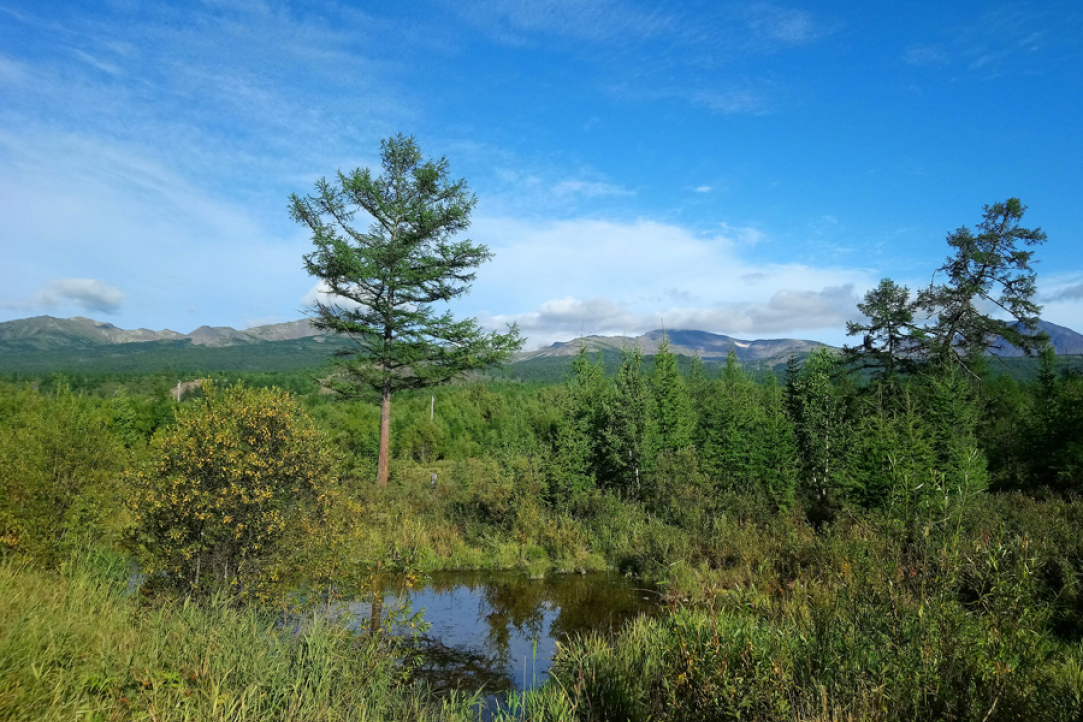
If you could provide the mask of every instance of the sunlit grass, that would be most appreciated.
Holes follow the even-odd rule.
[[[114,557],[100,556],[84,560],[60,575],[31,569],[9,559],[0,565],[0,720],[328,720],[391,720],[468,719],[470,707],[461,699],[434,700],[403,682],[404,673],[396,654],[381,638],[351,634],[342,627],[313,619],[300,633],[277,626],[273,615],[235,607],[216,599],[202,605],[175,600],[149,605],[126,593],[128,564]]]

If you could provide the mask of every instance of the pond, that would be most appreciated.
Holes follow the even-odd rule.
[[[417,642],[421,662],[416,674],[438,692],[459,690],[470,693],[483,689],[488,696],[516,689],[530,689],[545,682],[558,641],[587,632],[615,633],[633,617],[660,612],[658,593],[651,587],[616,574],[554,575],[540,580],[509,572],[446,572],[433,574],[424,587],[403,593],[386,592],[375,604],[353,604],[350,610],[357,626],[371,625],[374,606],[376,618],[408,603],[413,612],[423,612],[423,619],[430,627]]]

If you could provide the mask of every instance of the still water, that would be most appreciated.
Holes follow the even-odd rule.
[[[416,643],[421,662],[416,674],[438,691],[461,690],[470,693],[481,689],[489,695],[514,689],[530,689],[545,682],[557,642],[584,632],[616,633],[630,618],[659,611],[658,596],[655,589],[616,574],[556,575],[535,581],[516,573],[473,572],[435,573],[422,588],[399,593],[388,591],[374,604],[355,604],[350,611],[358,625],[370,625],[374,613],[378,619],[408,603],[413,612],[423,612],[423,620],[431,626]]]

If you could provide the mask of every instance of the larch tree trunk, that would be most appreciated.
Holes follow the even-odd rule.
[[[382,489],[387,487],[389,473],[389,455],[391,394],[392,394],[391,380],[387,379],[384,383],[382,394],[377,479],[378,484]]]

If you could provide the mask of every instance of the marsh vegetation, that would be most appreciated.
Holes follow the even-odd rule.
[[[273,374],[237,386],[215,385],[178,405],[149,379],[85,378],[78,393],[62,382],[0,385],[3,561],[0,606],[0,719],[469,719],[481,714],[464,693],[438,694],[411,652],[412,637],[327,622],[321,611],[370,594],[390,573],[409,586],[447,570],[512,570],[525,578],[607,570],[658,586],[666,612],[638,619],[617,633],[574,635],[559,644],[547,682],[525,694],[515,690],[495,714],[527,719],[1078,719],[1083,709],[1083,504],[1078,497],[1083,466],[1083,377],[1061,373],[1050,356],[1033,384],[1001,375],[928,369],[890,384],[861,384],[826,353],[793,364],[785,381],[748,377],[737,364],[682,374],[663,356],[646,369],[633,350],[614,375],[583,354],[560,385],[466,384],[401,397],[393,417],[393,455],[387,489],[373,485],[380,410],[370,403],[272,390]],[[138,590],[128,588],[133,562],[150,572]],[[310,619],[300,627],[282,627],[283,614]]]

